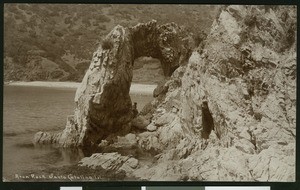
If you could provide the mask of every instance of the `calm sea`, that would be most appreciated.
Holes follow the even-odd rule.
[[[7,179],[14,179],[16,174],[20,175],[55,167],[60,167],[75,164],[84,156],[80,151],[74,151],[66,149],[63,150],[49,146],[47,147],[34,147],[32,141],[34,134],[39,131],[45,131],[54,132],[63,130],[65,126],[67,116],[73,114],[75,89],[38,87],[4,86],[3,129],[3,177]],[[138,95],[131,95],[132,101],[138,102],[138,108],[140,111],[145,104],[152,100],[152,96]]]

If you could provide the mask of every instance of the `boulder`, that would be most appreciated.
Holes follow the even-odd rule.
[[[166,124],[170,123],[174,120],[175,116],[173,113],[167,113],[165,114],[164,114],[155,121],[155,125],[158,126],[162,126]]]
[[[130,133],[128,134],[127,135],[123,137],[119,137],[118,135],[117,140],[117,142],[113,145],[116,147],[124,148],[129,147],[129,148],[134,146],[137,145],[137,138],[135,134]]]
[[[35,144],[47,144],[56,143],[52,141],[56,140],[55,139],[53,135],[53,134],[45,132],[40,132],[42,131],[38,132],[34,135],[33,142]]]
[[[147,126],[146,129],[151,132],[154,131],[158,130],[157,129],[157,127],[155,125],[151,124]]]
[[[148,124],[149,126],[150,122],[151,121],[147,120],[144,116],[139,116],[135,118],[132,120],[132,126],[139,129],[145,130]]]
[[[127,156],[123,156],[118,153],[115,152],[111,153],[98,153],[91,155],[93,156],[83,158],[78,164],[80,166],[84,166],[93,169],[101,168],[108,172],[113,172],[117,174],[124,172],[128,177],[132,176],[132,172],[139,167],[139,161],[136,159],[132,157]]]

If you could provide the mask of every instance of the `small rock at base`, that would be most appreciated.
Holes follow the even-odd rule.
[[[151,132],[154,131],[158,130],[156,129],[158,128],[154,125],[151,124],[147,126],[146,129]]]

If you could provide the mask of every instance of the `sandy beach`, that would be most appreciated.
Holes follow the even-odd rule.
[[[5,85],[14,86],[26,86],[45,87],[64,88],[72,88],[77,89],[80,84],[81,83],[71,82],[60,82],[42,81],[38,81],[26,82],[20,81],[18,82],[13,82],[5,83]],[[152,94],[157,85],[143,84],[131,83],[130,93],[134,94],[147,95]]]

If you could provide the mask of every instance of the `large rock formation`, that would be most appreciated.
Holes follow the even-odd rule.
[[[142,180],[194,180],[217,181],[295,181],[295,175],[296,98],[296,8],[291,6],[227,6],[222,9],[218,17],[214,22],[205,43],[201,43],[201,48],[193,52],[187,64],[180,65],[180,60],[184,60],[186,53],[181,50],[181,55],[171,59],[164,59],[169,55],[177,55],[167,48],[161,48],[160,43],[148,42],[140,42],[130,47],[140,47],[129,52],[141,52],[142,47],[148,47],[141,53],[127,54],[128,57],[137,57],[143,54],[154,56],[159,55],[165,57],[160,60],[171,60],[163,67],[166,75],[171,75],[170,80],[163,82],[154,94],[157,98],[143,110],[143,117],[148,118],[150,113],[151,121],[143,132],[102,140],[99,146],[102,151],[107,153],[109,148],[114,152],[134,149],[152,154],[155,159],[148,160],[126,170],[128,176],[133,176]],[[78,130],[85,131],[93,131],[107,129],[99,127],[95,129],[86,123],[94,123],[98,126],[112,118],[113,106],[103,116],[98,116],[103,119],[99,122],[96,117],[97,113],[101,113],[102,103],[106,105],[106,101],[101,101],[108,89],[105,82],[100,83],[105,85],[94,94],[88,93],[92,87],[90,80],[98,77],[88,74],[77,92],[77,116],[91,116],[70,119],[68,123],[77,123]],[[133,39],[137,36],[134,31],[143,31],[139,35],[147,39],[144,34],[153,34],[152,30],[154,23],[139,25],[131,29]],[[85,159],[80,163],[92,162],[94,168],[96,163],[102,164],[105,157],[109,161],[109,154],[96,154],[89,159]],[[121,126],[130,120],[130,111],[119,120],[115,118],[112,122]],[[130,102],[122,96],[124,110],[130,110]],[[130,73],[126,73],[118,76],[125,80],[131,77]],[[49,139],[49,135],[41,134],[36,137]],[[152,43],[157,44],[159,48],[152,51]],[[116,90],[117,95],[127,82]],[[89,74],[93,71],[94,64],[92,62]],[[85,137],[92,137],[84,133],[73,133],[81,134]],[[139,154],[133,154],[138,160]],[[90,99],[83,98],[92,95]],[[100,132],[92,134],[106,134]],[[68,134],[75,130],[69,130]]]
[[[135,59],[142,56],[149,56],[160,59],[165,76],[170,76],[175,69],[186,62],[190,54],[189,39],[183,29],[173,23],[162,25],[158,25],[155,20],[144,24],[139,24],[131,28],[127,28],[120,26],[116,26],[106,37],[99,48],[93,55],[92,61],[88,70],[85,75],[81,84],[76,93],[75,100],[76,107],[74,116],[69,116],[65,130],[62,133],[53,135],[52,134],[40,132],[36,134],[34,143],[57,143],[61,146],[65,147],[76,146],[89,146],[98,144],[104,138],[113,133],[121,133],[125,134],[129,132],[130,128],[129,122],[133,119],[132,105],[129,93],[132,77],[133,64]]]
[[[276,6],[271,8],[262,6],[227,6],[220,14],[214,23],[203,50],[193,52],[188,64],[185,68],[178,68],[174,73],[174,80],[178,80],[175,76],[180,69],[184,70],[180,82],[181,86],[168,92],[164,103],[160,105],[152,121],[155,125],[162,117],[174,115],[154,133],[147,136],[148,144],[148,149],[155,148],[161,151],[157,164],[151,168],[142,168],[136,171],[136,175],[144,179],[157,180],[200,180],[275,181],[295,181],[295,146],[296,124],[296,52],[295,48],[296,24],[296,11],[295,7]],[[151,137],[158,137],[159,146],[151,141]],[[208,140],[203,139],[203,133],[210,136]],[[204,129],[211,122],[210,130]],[[211,114],[213,122],[207,120]],[[178,111],[174,114],[174,106]],[[204,109],[202,104],[207,104]],[[204,110],[209,110],[204,114]]]
[[[295,146],[296,124],[296,25],[296,8],[289,6],[228,6],[221,10],[220,14],[213,24],[211,31],[207,38],[204,48],[193,52],[186,66],[181,66],[174,71],[170,80],[164,83],[155,93],[158,98],[163,99],[158,102],[153,101],[152,105],[157,104],[153,113],[151,123],[147,126],[153,130],[133,135],[118,138],[111,144],[105,146],[116,147],[124,147],[138,147],[155,155],[156,161],[144,164],[132,171],[131,175],[144,180],[194,180],[217,181],[295,181]]]

